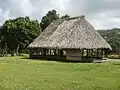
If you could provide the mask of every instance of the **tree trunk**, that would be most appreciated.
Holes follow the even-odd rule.
[[[54,56],[56,56],[56,50],[54,48]]]
[[[12,50],[11,55],[11,57],[14,56],[14,50]]]
[[[19,56],[19,43],[16,50],[16,55]]]
[[[3,56],[7,56],[7,44],[5,42],[5,47],[3,49]]]

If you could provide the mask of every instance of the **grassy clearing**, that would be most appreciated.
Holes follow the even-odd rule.
[[[66,63],[50,61],[39,61],[35,60],[21,59],[24,57],[1,57],[0,60],[0,90],[120,90],[120,62],[115,62],[97,63]]]

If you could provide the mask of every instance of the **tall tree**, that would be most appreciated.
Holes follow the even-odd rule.
[[[25,49],[29,43],[31,43],[41,32],[41,30],[39,22],[36,20],[30,20],[30,18],[28,17],[19,17],[15,19],[11,19],[6,21],[5,22],[2,27],[2,31],[1,32],[4,38],[6,44],[10,51],[12,51],[13,54],[16,50],[16,54],[18,54],[19,49]]]
[[[1,25],[0,32],[0,56],[5,56],[7,53],[7,46],[5,38],[3,31],[3,29]]]
[[[59,19],[59,14],[57,14],[56,10],[50,10],[52,11],[48,11],[48,12],[42,19],[40,24],[43,32],[46,28],[47,27],[51,24],[50,23],[54,21],[55,20]]]

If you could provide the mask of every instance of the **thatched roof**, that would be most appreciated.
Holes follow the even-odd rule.
[[[102,48],[106,48],[111,49],[110,45],[104,40],[102,36],[99,35],[99,34],[93,27],[84,17],[85,16],[78,16],[80,17],[75,17],[63,20],[57,20],[51,23],[38,38],[35,39],[34,42],[33,42],[27,47],[32,48],[50,48],[67,49],[87,49]]]

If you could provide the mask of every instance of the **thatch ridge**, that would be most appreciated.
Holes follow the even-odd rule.
[[[99,35],[99,34],[87,20],[86,21],[83,14],[82,16],[70,18],[65,20],[59,20],[55,21],[49,26],[46,29],[36,40],[35,38],[35,41],[28,46],[31,48],[50,48],[67,49],[81,49],[85,48],[85,49],[102,48],[107,48],[111,49],[110,45],[104,40],[102,36]]]

